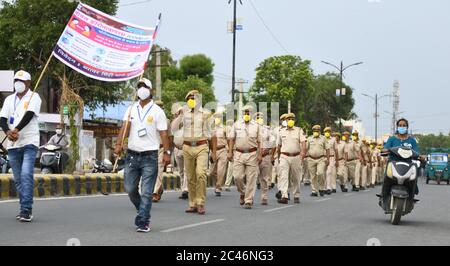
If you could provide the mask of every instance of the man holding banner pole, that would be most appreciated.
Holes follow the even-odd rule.
[[[150,232],[150,213],[152,205],[152,195],[155,185],[158,173],[158,152],[161,139],[164,150],[163,160],[166,165],[170,163],[171,152],[167,130],[168,128],[167,119],[163,110],[153,102],[151,91],[151,82],[144,78],[138,81],[137,89],[138,102],[129,107],[124,117],[125,125],[121,128],[115,148],[115,155],[119,156],[123,150],[123,145],[122,140],[128,136],[128,146],[127,155],[125,159],[125,189],[138,212],[134,222],[137,227],[137,232]],[[141,194],[139,193],[138,188],[141,180]]]

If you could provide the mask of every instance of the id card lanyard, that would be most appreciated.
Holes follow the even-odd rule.
[[[16,103],[18,98],[17,93],[16,94],[14,100],[14,108],[12,116],[10,117],[10,121],[9,121],[11,125],[14,124],[15,115],[17,107],[19,106],[22,99],[21,100],[20,98],[18,103]]]
[[[138,135],[139,137],[143,137],[147,136],[147,130],[143,124],[143,121],[150,111],[154,105],[154,102],[150,107],[145,114],[143,118],[141,118],[139,107],[139,104],[137,107],[138,114],[140,122],[141,127],[138,131]]]

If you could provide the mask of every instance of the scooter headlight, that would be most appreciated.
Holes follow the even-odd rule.
[[[412,150],[399,149],[398,152],[398,153],[403,159],[407,159],[412,157],[413,153]]]

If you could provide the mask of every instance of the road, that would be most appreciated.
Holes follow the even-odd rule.
[[[205,216],[184,213],[188,202],[178,199],[179,192],[165,192],[162,201],[153,205],[152,214],[152,232],[148,234],[135,233],[134,221],[135,211],[126,195],[117,195],[59,199],[36,200],[34,208],[35,220],[29,224],[20,223],[14,220],[19,203],[8,201],[0,202],[0,245],[65,245],[69,239],[78,239],[81,245],[176,245],[181,246],[202,245],[239,246],[254,245],[258,246],[277,245],[342,245],[365,246],[369,239],[378,239],[381,245],[450,245],[450,187],[445,185],[425,184],[420,180],[421,201],[411,215],[403,217],[400,226],[392,226],[377,204],[376,194],[380,188],[354,193],[339,193],[321,198],[310,198],[310,187],[302,187],[301,204],[281,205],[275,202],[274,190],[270,191],[269,206],[262,206],[257,202],[252,210],[246,210],[238,205],[238,194],[234,188],[232,192],[224,192],[222,197],[214,197],[214,191],[209,188]],[[258,190],[256,198],[260,199]]]

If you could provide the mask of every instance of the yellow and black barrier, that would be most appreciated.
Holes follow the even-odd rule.
[[[102,194],[121,193],[125,192],[123,175],[119,174],[105,174],[95,173],[97,174],[73,175],[42,175],[38,174],[34,175],[34,197],[55,197],[76,196]],[[0,200],[14,199],[18,197],[13,176],[9,174],[10,175],[0,175]],[[177,190],[181,188],[181,180],[179,175],[175,174],[163,174],[163,188],[166,190]]]

